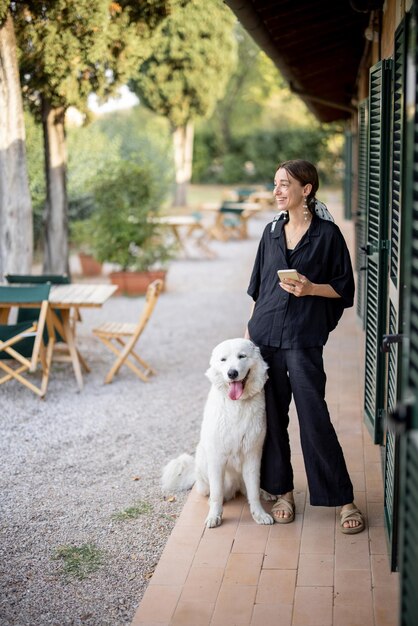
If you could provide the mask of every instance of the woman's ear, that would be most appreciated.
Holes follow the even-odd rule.
[[[312,189],[312,184],[309,183],[305,185],[303,189],[304,189],[304,193],[308,196],[311,193]]]

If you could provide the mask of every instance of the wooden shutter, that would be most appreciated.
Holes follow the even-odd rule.
[[[365,317],[366,260],[365,252],[366,240],[367,188],[368,190],[368,130],[369,100],[368,98],[359,103],[358,134],[358,204],[355,223],[355,268],[357,272],[357,278],[356,311],[358,316],[362,321],[364,329]]]
[[[405,432],[400,435],[399,564],[401,586],[400,603],[400,626],[416,626],[418,622],[418,595],[417,591],[418,571],[418,248],[417,244],[418,238],[418,80],[417,5],[415,1],[408,30],[407,64],[405,86],[406,110],[406,120],[404,174],[402,185],[402,235],[400,263],[403,269],[402,299],[404,315],[404,330],[407,340],[404,345],[403,366],[400,381],[401,385],[402,411],[398,412],[398,421]],[[403,413],[403,420],[399,419],[399,412]]]
[[[345,219],[350,220],[352,216],[352,174],[353,176],[352,167],[352,156],[353,136],[351,131],[345,131],[344,136],[344,164],[345,168],[344,173],[344,185],[343,189],[344,195],[344,215]]]
[[[417,590],[418,574],[418,428],[404,435],[402,443],[403,452],[402,459],[402,464],[404,468],[403,479],[403,503],[401,515],[400,554],[401,593],[400,600],[400,626],[416,626],[418,622],[418,594]]]
[[[392,60],[378,62],[370,71],[369,124],[369,144],[367,214],[367,241],[366,245],[367,265],[366,292],[366,318],[365,322],[366,342],[365,367],[365,422],[372,435],[374,443],[382,443],[383,430],[382,425],[384,409],[385,374],[385,359],[380,350],[384,333],[386,332],[386,306],[388,269],[387,265],[388,241],[388,190],[389,168],[390,102],[391,92]]]
[[[388,363],[387,395],[386,404],[389,414],[396,410],[400,396],[399,376],[400,378],[402,351],[402,292],[399,288],[403,281],[403,273],[401,269],[402,241],[401,217],[404,139],[405,105],[404,98],[405,88],[406,42],[407,19],[405,18],[396,30],[394,44],[393,93],[391,147],[392,160],[391,164],[390,217],[389,293],[388,339],[394,343],[389,344]],[[389,544],[391,570],[397,569],[398,509],[399,485],[399,436],[387,429],[388,422],[385,420],[383,438],[385,446],[384,461],[384,501],[385,523]]]

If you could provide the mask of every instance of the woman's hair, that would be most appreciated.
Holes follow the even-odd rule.
[[[300,159],[286,161],[278,165],[277,170],[282,168],[286,170],[290,176],[299,181],[302,186],[309,184],[313,185],[311,191],[307,197],[307,205],[312,214],[314,214],[315,200],[315,195],[318,189],[319,185],[318,173],[314,165],[308,161]]]

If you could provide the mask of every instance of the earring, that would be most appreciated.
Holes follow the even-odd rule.
[[[303,209],[304,221],[307,222],[308,220],[309,211],[308,208],[306,196],[304,196]]]

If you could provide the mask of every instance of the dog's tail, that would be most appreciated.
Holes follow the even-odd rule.
[[[196,481],[195,470],[195,462],[194,457],[188,454],[183,454],[172,460],[164,467],[161,481],[163,493],[171,493],[177,491],[181,491],[190,489]]]

